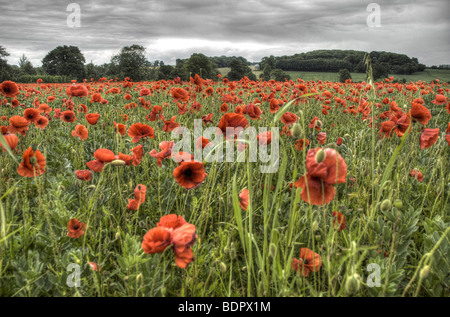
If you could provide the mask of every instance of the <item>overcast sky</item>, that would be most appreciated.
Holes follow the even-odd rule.
[[[376,2],[380,7],[380,27],[370,27],[366,21],[373,12],[366,11],[372,1],[356,0],[326,0],[322,1],[290,0],[147,0],[81,0],[76,2],[80,7],[80,17],[81,27],[68,27],[67,18],[73,11],[67,11],[67,6],[74,1],[26,0],[0,0],[0,43],[10,54],[7,61],[11,64],[17,64],[20,57],[24,53],[35,66],[40,66],[42,58],[51,50],[60,45],[71,45],[78,46],[89,63],[104,64],[124,46],[135,44],[145,46],[149,61],[162,60],[167,64],[174,64],[176,58],[186,58],[196,51],[209,56],[243,56],[250,61],[256,62],[268,55],[280,56],[320,49],[350,49],[366,51],[388,51],[406,54],[429,66],[450,63],[450,0],[385,0]]]

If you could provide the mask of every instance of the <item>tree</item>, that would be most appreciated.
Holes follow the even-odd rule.
[[[348,79],[352,79],[350,72],[348,69],[342,69],[338,71],[339,80],[340,82],[344,82]]]
[[[263,71],[260,75],[260,77],[263,81],[267,81],[270,80],[271,75],[272,71],[270,64],[266,63],[264,67]]]
[[[255,75],[247,64],[241,60],[240,60],[236,58],[229,63],[230,68],[231,68],[230,72],[226,76],[229,80],[233,81],[237,81],[246,76],[247,77],[251,80],[256,80],[256,76]]]
[[[379,79],[383,79],[389,77],[389,74],[387,68],[383,63],[373,62],[372,63],[372,72],[373,78],[375,81]]]
[[[10,65],[8,65],[7,61],[5,58],[10,55],[6,50],[6,49],[1,46],[0,47],[0,82],[2,82],[6,80],[10,80],[11,78],[12,70]]]
[[[273,79],[276,81],[282,81],[289,80],[291,79],[290,75],[284,72],[283,70],[279,69],[274,69],[271,73],[271,79]]]
[[[139,45],[133,44],[134,45],[123,47],[119,54],[112,57],[111,62],[116,68],[118,72],[122,78],[128,77],[134,81],[139,81],[144,80],[148,73],[149,67],[151,66],[150,62],[146,59],[145,54],[145,48]]]
[[[85,78],[84,70],[84,66],[85,60],[84,56],[81,52],[78,47],[72,46],[59,46],[54,49],[47,54],[42,61],[42,66],[48,75],[54,75],[67,76],[74,79],[81,80]]]
[[[163,65],[159,67],[156,73],[156,79],[159,80],[166,80],[173,79],[174,77],[174,67],[169,65]]]
[[[218,70],[216,68],[215,64],[211,62],[209,58],[203,54],[199,53],[195,53],[183,64],[190,77],[194,77],[196,73],[201,77],[205,79],[213,79],[213,80],[217,79]]]
[[[22,72],[28,75],[35,75],[36,73],[36,72],[32,64],[25,55],[24,53],[21,58],[19,60],[19,66]]]

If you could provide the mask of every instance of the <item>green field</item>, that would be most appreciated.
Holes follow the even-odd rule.
[[[428,69],[422,72],[417,72],[410,75],[395,74],[391,74],[395,79],[400,80],[404,79],[408,82],[415,82],[419,81],[430,82],[433,80],[438,79],[442,82],[450,82],[450,70]],[[293,80],[300,78],[307,81],[315,80],[330,81],[338,81],[338,73],[320,72],[309,72],[287,71]],[[355,82],[361,81],[365,81],[366,77],[366,73],[351,73],[352,79]],[[226,76],[230,70],[230,68],[219,68],[219,70],[223,76]],[[253,71],[258,78],[262,71]]]

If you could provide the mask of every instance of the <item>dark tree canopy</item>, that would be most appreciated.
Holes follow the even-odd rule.
[[[144,80],[149,70],[150,63],[145,56],[145,48],[140,45],[132,44],[134,45],[123,47],[118,55],[112,56],[111,63],[114,69],[113,71],[121,77],[121,79],[128,77],[134,81],[139,81]]]
[[[85,60],[84,56],[81,52],[78,47],[72,46],[59,46],[54,49],[47,54],[42,61],[42,66],[46,73],[50,75],[54,75],[67,76],[76,79],[80,80],[84,79],[85,74],[84,71],[84,66]]]
[[[246,76],[247,77],[251,80],[256,80],[256,77],[249,66],[245,62],[237,58],[232,60],[229,64],[230,68],[231,68],[230,72],[226,76],[229,80],[234,81],[238,81],[244,77]]]
[[[203,54],[199,53],[194,53],[185,63],[184,61],[184,66],[190,77],[194,77],[196,73],[201,77],[205,79],[213,79],[213,80],[217,79],[218,70],[216,68],[215,64],[211,62],[209,58]]]

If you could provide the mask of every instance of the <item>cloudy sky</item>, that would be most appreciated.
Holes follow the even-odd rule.
[[[450,64],[450,0],[385,0],[376,2],[380,9],[380,26],[375,28],[374,12],[368,10],[368,5],[374,0],[325,0],[321,1],[291,0],[137,0],[80,0],[76,2],[80,9],[80,27],[72,27],[76,19],[67,6],[75,0],[18,0],[12,1],[0,0],[0,43],[10,54],[7,61],[11,64],[17,64],[20,57],[24,53],[35,66],[40,66],[42,58],[51,50],[60,45],[71,45],[78,46],[89,63],[104,64],[124,46],[136,44],[145,46],[149,61],[162,60],[167,64],[174,64],[176,58],[186,58],[196,51],[209,56],[243,56],[254,63],[269,55],[280,56],[320,49],[350,49],[366,51],[378,50],[402,53],[417,58],[426,65]]]

